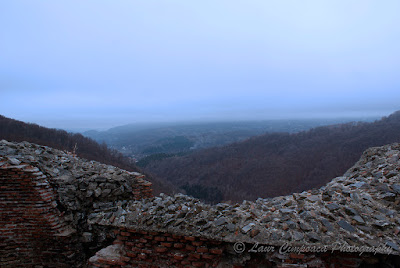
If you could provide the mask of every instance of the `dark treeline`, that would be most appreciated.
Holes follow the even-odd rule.
[[[0,115],[0,140],[3,139],[17,142],[26,141],[70,152],[74,151],[79,157],[115,166],[130,171],[141,172],[130,158],[125,157],[118,151],[108,148],[105,143],[100,144],[95,141],[80,134],[75,134],[64,131],[65,130],[51,129],[34,124],[27,123],[4,117]],[[171,192],[171,186],[167,186],[168,183],[165,184],[151,178],[148,178],[154,182],[154,189],[156,193],[161,191],[166,192]]]
[[[195,193],[196,187],[201,190],[202,196],[197,196],[207,200],[203,194],[206,189],[218,189],[217,196],[221,191],[224,200],[239,201],[245,199],[255,199],[259,197],[271,197],[309,189],[322,186],[335,177],[341,175],[357,161],[365,149],[375,146],[381,146],[389,143],[400,142],[400,111],[395,114],[372,123],[351,123],[321,127],[295,134],[281,133],[268,134],[248,139],[247,141],[236,143],[222,147],[203,150],[187,155],[178,157],[176,156],[147,163],[145,170],[153,175],[171,182],[177,186]]]
[[[86,159],[93,160],[112,165],[131,171],[138,171],[134,163],[130,159],[123,157],[122,154],[115,150],[109,149],[106,144],[99,144],[95,141],[80,134],[75,134],[64,131],[65,130],[51,129],[40,126],[36,124],[26,123],[5,117],[0,115],[0,139],[19,142],[26,141],[48,146],[54,148],[71,152],[75,151],[78,156]]]

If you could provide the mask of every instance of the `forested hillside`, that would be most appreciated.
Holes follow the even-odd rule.
[[[400,141],[400,112],[396,112],[387,118],[371,123],[351,123],[315,128],[311,130],[294,134],[282,133],[268,134],[222,147],[207,149],[195,152],[189,155],[165,158],[147,163],[145,170],[155,176],[169,181],[193,195],[209,201],[255,199],[259,197],[271,197],[309,189],[323,185],[333,178],[342,174],[357,161],[364,150],[373,146],[377,146]]]
[[[112,165],[131,171],[136,171],[141,172],[130,158],[125,157],[118,151],[113,149],[109,149],[105,143],[100,145],[95,141],[80,134],[75,134],[64,131],[65,130],[51,129],[40,126],[36,124],[26,123],[5,117],[0,115],[0,140],[2,139],[19,142],[26,141],[38,144],[52,147],[58,149],[76,153],[80,157],[90,160],[94,160],[103,163]],[[151,178],[148,178],[154,182],[154,188],[156,192],[162,191],[167,192],[171,192],[171,187],[165,184]]]

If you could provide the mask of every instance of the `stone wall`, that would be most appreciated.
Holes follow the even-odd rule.
[[[42,146],[25,142],[21,143],[12,143],[0,140],[0,267],[33,267],[37,265],[52,267],[77,267],[84,266],[88,258],[100,249],[112,243],[116,237],[112,231],[113,227],[88,224],[88,215],[100,211],[105,213],[112,212],[118,212],[118,208],[131,200],[138,200],[152,196],[151,183],[145,180],[143,175],[122,170],[112,166],[104,165],[94,161],[87,161],[65,152]]]

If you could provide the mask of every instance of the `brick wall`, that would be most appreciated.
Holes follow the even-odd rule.
[[[196,267],[216,267],[219,263],[224,250],[220,241],[210,240],[201,237],[183,236],[166,233],[156,232],[139,231],[128,229],[121,229],[116,231],[118,236],[113,246],[110,246],[108,250],[98,252],[90,261],[92,267],[122,267],[126,266],[141,267],[164,267],[168,266],[175,267],[185,267],[189,266]],[[113,253],[117,252],[117,254],[109,254]]]
[[[122,228],[115,231],[117,238],[112,245],[99,251],[89,259],[89,268],[111,268],[134,267],[152,268],[163,267],[231,267],[236,268],[255,267],[271,267],[282,268],[286,267],[297,268],[305,267],[332,268],[381,267],[395,267],[400,264],[399,256],[375,254],[359,253],[332,252],[320,253],[290,253],[280,254],[277,249],[273,252],[239,253],[234,252],[234,242],[225,242],[199,237],[176,235],[163,232],[144,231]],[[247,250],[253,245],[246,245]],[[383,266],[389,264],[393,266]]]
[[[146,199],[144,198],[149,198],[153,197],[153,194],[152,183],[143,179],[146,177],[143,175],[141,175],[136,178],[136,182],[133,186],[132,184],[133,189],[132,194],[133,192],[133,198],[131,199],[137,200]]]
[[[25,165],[20,166],[0,167],[0,240],[0,267],[31,267],[38,265],[53,267],[69,267],[70,262],[68,257],[74,254],[74,250],[68,247],[71,234],[60,216],[60,212],[56,208],[55,195],[48,183],[45,176],[36,168]]]

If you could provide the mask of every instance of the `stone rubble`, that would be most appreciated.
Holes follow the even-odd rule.
[[[89,216],[89,223],[94,224],[129,228],[137,230],[165,232],[178,235],[199,236],[221,241],[232,242],[238,241],[279,246],[286,242],[306,246],[325,245],[330,249],[334,243],[345,243],[351,246],[365,246],[370,247],[389,246],[393,254],[399,255],[400,239],[398,235],[400,228],[400,173],[400,143],[381,147],[371,148],[364,152],[361,159],[342,176],[334,179],[324,187],[290,195],[266,199],[259,199],[254,202],[245,201],[240,204],[231,205],[223,204],[211,205],[205,204],[197,199],[181,194],[173,196],[162,195],[141,201],[131,201],[106,211],[95,212]]]
[[[144,176],[136,172],[129,172],[110,165],[106,165],[95,161],[88,161],[75,156],[69,153],[48,147],[25,142],[15,143],[2,140],[0,143],[0,162],[4,165],[6,162],[10,165],[18,165],[22,163],[36,167],[48,177],[50,183],[57,191],[62,205],[67,212],[80,211],[83,207],[91,206],[96,210],[106,209],[113,206],[115,201],[132,199],[132,192],[139,194],[139,189],[132,188],[136,186],[150,187],[151,183],[144,180]],[[151,195],[151,189],[148,194]]]

